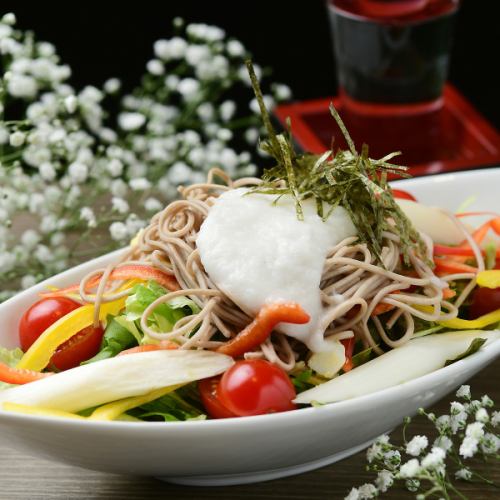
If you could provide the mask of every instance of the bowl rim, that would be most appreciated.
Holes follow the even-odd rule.
[[[113,429],[137,429],[142,432],[146,429],[175,429],[212,428],[222,426],[231,428],[257,425],[263,425],[281,420],[285,423],[289,423],[295,420],[309,419],[312,414],[327,413],[338,410],[348,410],[360,405],[369,405],[372,400],[381,398],[390,399],[395,397],[400,393],[414,390],[419,385],[432,384],[433,379],[446,378],[450,375],[458,374],[468,365],[483,367],[492,362],[500,355],[500,338],[481,348],[476,354],[434,371],[406,382],[367,394],[342,401],[324,404],[320,406],[311,406],[290,411],[270,414],[231,418],[166,422],[156,421],[138,421],[140,422],[84,420],[42,415],[33,415],[17,412],[7,411],[0,407],[0,420],[42,421],[52,424],[62,424],[74,427]],[[466,171],[445,173],[422,177],[407,179],[400,179],[390,182],[405,185],[440,182],[458,177],[462,178],[482,176],[486,173],[500,174],[500,166]],[[72,274],[94,262],[98,264],[100,260],[106,260],[125,251],[125,247],[114,251],[73,267],[57,275],[60,279]],[[12,301],[20,300],[43,288],[54,279],[51,277],[43,281],[0,304],[0,311]]]

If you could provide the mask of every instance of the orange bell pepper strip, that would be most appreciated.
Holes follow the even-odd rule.
[[[4,363],[0,362],[0,381],[6,383],[11,384],[15,384],[19,385],[28,383],[45,378],[52,375],[54,374],[49,372],[45,373],[42,373],[31,370],[23,369],[18,369],[10,366]]]
[[[176,278],[158,269],[151,266],[136,265],[132,264],[116,268],[111,273],[108,279],[111,281],[116,280],[138,279],[145,280],[154,280],[172,292],[180,289],[179,285]],[[80,285],[76,284],[65,288],[54,291],[44,292],[39,295],[46,298],[60,296],[79,291]],[[87,288],[97,287],[103,274],[98,274],[87,282]]]
[[[217,352],[228,355],[233,357],[237,357],[256,348],[268,338],[275,327],[280,323],[304,324],[310,322],[310,316],[302,308],[299,304],[291,302],[289,303],[275,303],[264,305],[252,322],[233,338],[216,349]]]

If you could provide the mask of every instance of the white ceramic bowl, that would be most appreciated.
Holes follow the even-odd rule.
[[[364,448],[379,435],[400,424],[404,416],[414,414],[419,407],[428,407],[461,384],[500,355],[500,340],[470,357],[418,379],[362,397],[317,408],[307,408],[292,412],[237,419],[163,423],[105,422],[68,420],[24,415],[0,411],[0,439],[34,453],[67,463],[102,471],[139,475],[149,475],[177,483],[204,485],[224,485],[254,482],[300,473],[320,467],[341,459]],[[500,184],[500,169],[486,170],[437,176],[399,182],[399,187],[409,190],[423,202],[455,210],[468,196],[477,195],[477,200],[469,209],[500,210],[497,188]],[[20,316],[46,286],[42,283],[0,305],[0,345],[11,347],[17,346],[17,324]],[[101,267],[117,257],[114,252],[51,278],[50,283],[61,286],[75,282],[91,269]]]

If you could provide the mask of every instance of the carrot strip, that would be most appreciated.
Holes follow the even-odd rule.
[[[310,321],[310,317],[302,308],[298,303],[273,303],[263,306],[254,320],[235,337],[219,347],[216,351],[220,353],[235,357],[240,356],[247,352],[252,350],[260,345],[268,338],[275,327],[280,323],[304,324]]]
[[[54,374],[50,372],[44,373],[37,372],[32,370],[23,369],[19,369],[11,367],[4,363],[0,362],[0,381],[10,384],[15,384],[19,385],[28,383],[48,377]]]
[[[394,309],[395,307],[394,305],[381,302],[375,306],[375,307],[371,315],[372,316],[378,316]]]
[[[179,290],[179,285],[174,277],[160,270],[150,266],[134,265],[126,265],[118,268],[112,271],[108,279],[111,281],[115,280],[140,279],[146,280],[153,279],[169,290],[174,291]],[[55,297],[78,291],[80,286],[78,283],[65,288],[54,291],[44,292],[39,295],[46,298],[51,297]],[[87,288],[93,288],[99,284],[102,274],[95,276],[87,282]]]
[[[117,356],[127,355],[132,354],[146,352],[161,350],[173,350],[178,349],[179,346],[175,343],[167,340],[163,340],[158,344],[146,344],[130,348],[120,352]]]
[[[354,364],[352,360],[353,353],[355,344],[355,337],[350,338],[339,341],[344,345],[345,350],[345,354],[346,360],[342,368],[343,372],[347,372],[354,368]]]
[[[443,299],[448,299],[452,298],[456,296],[456,292],[448,287],[448,288],[443,289]]]
[[[436,258],[434,259],[435,267],[434,271],[438,276],[450,274],[461,273],[478,273],[478,268],[450,259]]]

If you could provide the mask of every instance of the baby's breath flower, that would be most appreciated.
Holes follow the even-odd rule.
[[[368,500],[376,497],[378,493],[377,489],[373,484],[369,483],[364,483],[359,489],[359,499]]]
[[[53,166],[50,162],[45,162],[40,165],[39,169],[40,175],[45,181],[49,182],[54,180],[56,176],[56,172]]]
[[[494,411],[492,414],[491,420],[491,424],[495,427],[499,425],[500,423],[500,411]]]
[[[153,59],[148,62],[146,66],[148,72],[152,74],[152,75],[159,76],[165,73],[165,67],[161,61],[157,59]]]
[[[249,107],[251,111],[257,114],[261,112],[260,111],[259,105],[256,98],[254,98],[249,102]],[[269,109],[273,107],[274,105],[274,101],[271,95],[264,95],[263,97],[266,108]]]
[[[16,24],[16,17],[14,13],[11,12],[4,14],[0,21],[3,23],[11,26]]]
[[[488,408],[492,408],[494,405],[494,403],[492,399],[487,395],[483,395],[481,399],[481,403],[483,407]]]
[[[480,422],[475,422],[470,424],[469,424],[466,429],[466,436],[471,437],[475,439],[479,439],[483,437],[484,435],[484,424]]]
[[[274,92],[274,97],[279,101],[283,101],[288,100],[291,98],[292,94],[290,87],[284,84],[275,84],[272,86],[273,94]]]
[[[483,439],[481,439],[480,444],[481,451],[486,454],[496,454],[500,447],[500,438],[492,433],[485,433]]]
[[[439,447],[433,447],[430,453],[429,453],[422,459],[421,466],[426,469],[435,469],[443,464],[444,459],[446,455],[445,451]]]
[[[472,472],[468,469],[467,468],[463,468],[458,470],[455,472],[455,477],[458,479],[467,481],[471,480],[472,476]]]
[[[113,210],[114,210],[121,214],[125,214],[128,213],[129,209],[129,205],[127,201],[124,199],[116,196],[112,198],[112,206]]]
[[[242,43],[237,40],[231,40],[227,42],[226,47],[227,52],[230,56],[235,57],[242,57],[245,55],[246,51]]]
[[[459,449],[459,454],[465,458],[471,458],[476,452],[478,448],[478,440],[473,437],[468,436],[464,438],[464,439]]]
[[[80,184],[85,182],[88,176],[88,166],[83,163],[77,162],[73,162],[75,163],[70,164],[68,170],[69,176],[72,182],[76,184]]]
[[[129,183],[130,186],[133,191],[143,191],[151,188],[151,183],[146,178],[142,177],[138,177],[130,180]]]
[[[359,500],[360,498],[359,490],[356,488],[352,488],[348,495],[343,499],[346,500]]]
[[[452,447],[453,444],[450,438],[446,436],[440,436],[434,441],[433,446],[436,447],[442,448],[445,452],[449,451]]]
[[[103,86],[105,92],[109,94],[114,94],[118,92],[120,90],[121,86],[121,81],[117,78],[111,78],[107,80],[106,80]]]
[[[25,275],[21,280],[21,286],[23,289],[27,289],[35,285],[37,281],[35,277],[32,275]]]
[[[406,447],[406,453],[412,456],[418,457],[428,446],[428,440],[426,436],[417,435],[411,439],[408,443]]]
[[[457,390],[456,395],[457,397],[463,399],[470,399],[471,396],[470,387],[469,385],[463,385]]]
[[[10,145],[14,147],[19,147],[23,145],[25,141],[26,136],[23,132],[17,131],[10,135],[9,140]]]
[[[10,95],[17,98],[22,98],[27,99],[35,97],[38,90],[38,86],[36,80],[32,77],[28,75],[17,73],[13,73],[8,79],[7,86],[7,90]]]
[[[415,477],[419,473],[421,469],[419,461],[416,459],[412,459],[402,465],[401,466],[399,472],[399,477],[404,479],[411,478]]]
[[[144,205],[145,209],[149,212],[157,212],[163,208],[163,204],[157,199],[153,197],[150,197],[145,200]]]
[[[118,117],[118,123],[121,129],[128,131],[136,130],[143,126],[146,121],[146,117],[142,113],[134,112],[127,113],[121,113]]]
[[[121,242],[129,236],[128,232],[127,227],[124,223],[120,222],[113,222],[110,226],[109,228],[110,234],[113,240]]]
[[[381,493],[385,492],[390,488],[394,482],[394,478],[393,473],[387,470],[383,470],[379,472],[375,481],[375,485]]]
[[[111,176],[114,177],[118,177],[122,175],[124,166],[123,165],[122,161],[116,158],[112,158],[108,163],[106,166],[106,169]]]
[[[179,161],[172,165],[168,173],[168,178],[170,182],[177,185],[182,184],[188,182],[191,170],[187,164],[183,162]]]
[[[451,427],[451,419],[449,415],[443,415],[439,417],[435,420],[435,425],[437,429],[440,433],[446,433]]]
[[[475,414],[475,418],[477,422],[486,423],[489,421],[489,416],[487,410],[483,408],[481,408],[477,410]]]
[[[86,221],[89,228],[96,227],[97,223],[95,215],[93,211],[90,207],[82,207],[80,211],[80,219]]]
[[[178,92],[187,100],[192,100],[196,96],[198,92],[200,87],[200,83],[196,80],[192,78],[183,78],[179,83],[177,87]]]
[[[384,454],[383,461],[385,465],[388,469],[393,470],[397,468],[400,465],[401,461],[401,455],[399,451],[397,450],[389,450]]]

